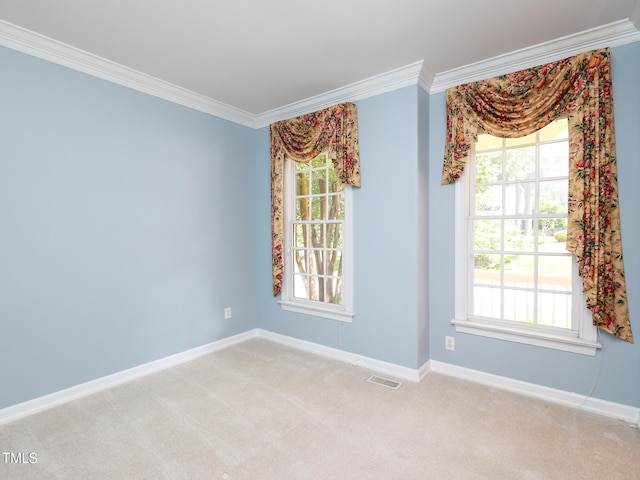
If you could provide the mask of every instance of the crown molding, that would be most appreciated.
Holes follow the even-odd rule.
[[[421,61],[321,94],[257,115],[252,114],[237,108],[138,71],[5,21],[0,20],[0,45],[145,93],[252,128],[260,128],[276,121],[315,111],[344,101],[354,101],[416,84],[421,73],[423,61]]]
[[[247,112],[127,67],[10,23],[0,20],[0,45],[115,83],[154,96],[237,123],[254,128],[255,117]]]
[[[470,82],[481,80],[559,60],[580,53],[599,48],[618,46],[634,42],[640,41],[640,32],[631,20],[626,19],[547,42],[522,49],[461,67],[438,73],[428,91],[431,94],[442,92],[451,87]],[[640,0],[636,5],[634,12],[636,24],[640,23]]]
[[[418,79],[418,84],[424,91],[429,92],[432,85],[435,79],[435,74],[426,67],[424,64],[423,66]]]
[[[630,16],[630,20],[639,31],[640,29],[640,0],[636,0],[636,2],[633,10]]]
[[[252,128],[261,128],[274,122],[322,109],[338,103],[363,99],[415,84],[430,94],[439,93],[450,87],[544,64],[597,48],[612,47],[640,41],[640,0],[637,0],[630,18],[457,68],[435,74],[425,65],[423,60],[293,103],[255,115],[240,109],[143,73],[7,22],[0,20],[0,45],[181,105]]]
[[[292,118],[308,113],[323,109],[342,102],[351,102],[388,92],[412,85],[416,85],[423,68],[423,60],[338,88],[324,93],[265,112],[256,116],[256,128],[265,127],[276,121]]]

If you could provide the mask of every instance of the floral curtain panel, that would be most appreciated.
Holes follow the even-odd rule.
[[[343,183],[358,187],[360,186],[360,174],[357,111],[355,103],[343,103],[312,113],[295,118],[270,124],[271,160],[272,240],[273,296],[281,292],[284,267],[283,256],[284,224],[283,213],[284,165],[285,157],[295,161],[307,163],[327,149],[337,175]]]
[[[447,90],[447,129],[442,184],[452,183],[461,176],[472,145],[480,132],[507,138],[522,137],[542,128],[561,115],[567,115],[569,126],[569,197],[567,249],[576,255],[587,306],[592,312],[594,325],[633,344],[627,300],[622,253],[618,198],[613,108],[609,48],[581,54],[555,62],[482,81],[461,85]]]

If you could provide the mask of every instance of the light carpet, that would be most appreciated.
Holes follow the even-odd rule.
[[[351,479],[515,479],[519,480],[584,479],[615,480],[640,479],[640,431],[622,422],[430,372],[420,384],[405,382],[396,390],[367,382],[368,370],[259,339],[255,339],[0,427],[0,452],[22,453],[26,463],[13,463],[0,456],[0,480],[145,479],[225,480]]]

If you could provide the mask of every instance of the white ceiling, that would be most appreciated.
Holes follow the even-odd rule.
[[[0,20],[29,30],[253,115],[260,114],[413,64],[421,66],[423,76],[433,78],[448,71],[623,20],[630,20],[636,28],[640,26],[640,0],[539,0],[533,1],[493,0],[344,0],[225,0],[0,0]]]

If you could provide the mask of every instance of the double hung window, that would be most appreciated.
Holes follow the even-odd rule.
[[[324,152],[307,163],[297,162],[287,159],[285,163],[285,236],[285,274],[281,304],[285,309],[345,321],[352,321],[352,268],[353,264],[351,222],[352,215],[351,188],[340,182],[328,154]]]
[[[559,119],[533,134],[520,138],[506,139],[480,134],[463,177],[457,184],[456,318],[453,323],[459,331],[593,355],[598,346],[590,312],[585,308],[575,258],[565,248],[567,228],[568,166],[568,128],[566,119]]]

